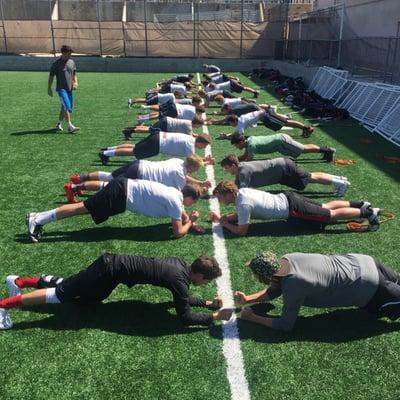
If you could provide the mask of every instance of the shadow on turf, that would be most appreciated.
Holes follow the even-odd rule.
[[[52,129],[36,130],[26,131],[22,131],[14,132],[10,133],[10,135],[15,136],[21,136],[37,134],[56,134],[58,135],[64,132],[59,132],[54,129],[56,128],[50,128]]]
[[[291,332],[286,332],[278,331],[263,327],[247,321],[243,321],[239,319],[240,340],[251,340],[264,343],[273,344],[279,344],[287,342],[313,342],[336,343],[344,343],[376,336],[397,331],[400,329],[400,323],[381,319],[376,319],[371,315],[361,310],[352,308],[350,309],[337,309],[313,316],[299,317],[296,322],[295,326]],[[252,307],[257,314],[268,316],[268,312],[274,308],[273,304],[268,303],[264,304],[258,304]],[[221,338],[221,332],[217,327],[213,327],[210,331],[212,336]]]
[[[40,241],[44,243],[65,242],[99,242],[111,240],[132,240],[142,242],[155,242],[171,240],[175,239],[172,234],[171,226],[168,222],[164,224],[160,224],[134,227],[99,227],[87,228],[76,231],[56,231],[44,232],[44,234]],[[16,234],[16,242],[27,243],[31,243],[26,234]]]
[[[111,332],[123,335],[156,337],[189,333],[209,329],[205,327],[188,328],[183,326],[176,315],[169,312],[173,309],[173,302],[149,303],[137,300],[124,300],[111,302],[79,305],[74,304],[47,305],[32,307],[26,307],[24,310],[42,314],[51,314],[47,318],[34,321],[26,321],[15,323],[13,330],[40,329],[59,331],[75,331],[83,329],[93,329]]]

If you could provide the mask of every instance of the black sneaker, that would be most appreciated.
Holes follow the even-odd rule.
[[[134,133],[134,128],[127,127],[122,130],[122,134],[123,133],[126,140],[128,140],[128,141],[132,139],[132,133]]]
[[[257,89],[253,94],[254,99],[255,98],[259,98],[258,97],[260,93]]]
[[[109,161],[110,157],[105,155],[104,154],[101,150],[98,154],[99,157],[102,164],[103,165],[108,165],[109,163]]]
[[[329,147],[324,153],[324,154],[322,159],[328,161],[326,162],[330,162],[334,161],[336,152],[336,149],[332,147]]]
[[[370,231],[376,231],[379,229],[380,223],[379,219],[380,209],[378,208],[372,208],[372,212],[373,211],[371,215],[368,219],[369,224],[368,229]]]
[[[400,301],[395,301],[393,302],[389,302],[382,305],[379,309],[379,310],[382,314],[382,315],[387,317],[391,320],[393,321],[399,318],[400,316]]]
[[[39,280],[38,283],[38,287],[39,289],[44,288],[53,288],[55,287],[63,281],[63,278],[58,277],[50,275],[43,275],[45,274],[41,275]]]

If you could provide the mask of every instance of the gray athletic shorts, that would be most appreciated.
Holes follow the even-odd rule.
[[[283,134],[281,143],[279,147],[279,151],[281,154],[290,156],[296,158],[301,154],[302,154],[304,150],[304,146],[300,143],[292,139],[289,135],[285,134]]]

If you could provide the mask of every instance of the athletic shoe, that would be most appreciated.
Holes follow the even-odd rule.
[[[349,186],[350,186],[350,182],[346,181],[342,180],[344,181],[334,181],[332,182],[334,189],[333,195],[338,197],[342,197],[346,192]]]
[[[65,192],[68,202],[69,203],[76,203],[76,202],[75,198],[76,194],[73,190],[72,187],[72,183],[70,182],[66,183],[65,182],[64,187]]]
[[[253,94],[254,99],[255,98],[259,98],[258,97],[260,93],[257,89]]]
[[[26,216],[26,222],[28,229],[28,236],[30,240],[34,243],[37,243],[40,239],[42,235],[43,231],[43,226],[36,223],[35,219],[36,217],[36,213],[28,213]]]
[[[332,147],[329,147],[324,153],[324,154],[322,159],[328,161],[326,162],[330,162],[334,161],[336,152],[336,149]]]
[[[132,134],[134,131],[130,128],[127,128],[123,129],[122,133],[124,134],[125,138],[125,140],[129,140],[128,141],[132,139]]]
[[[55,130],[58,132],[64,131],[63,130],[61,123],[57,123],[55,127]]]
[[[312,127],[307,127],[303,128],[303,130],[302,137],[307,138],[309,138],[310,137],[314,130],[314,128]]]
[[[8,276],[7,276],[5,281],[8,291],[10,297],[20,295],[21,293],[21,288],[20,288],[16,285],[15,280],[20,277],[16,275],[10,275]]]
[[[72,184],[77,184],[81,183],[81,178],[79,174],[75,174],[70,176],[70,182],[74,183]]]
[[[39,289],[44,288],[53,288],[55,287],[63,281],[63,278],[51,275],[47,275],[43,274],[44,275],[41,275],[39,280],[38,283],[38,287]]]
[[[0,330],[7,330],[12,328],[13,324],[11,320],[7,309],[0,308]]]
[[[128,101],[128,108],[131,108],[133,104],[133,102],[131,98],[129,98]]]
[[[389,319],[393,321],[399,318],[400,316],[400,301],[396,301],[392,302],[389,302],[382,305],[379,309],[380,313],[381,311],[384,317],[385,316],[389,318]]]
[[[369,224],[368,229],[370,231],[376,231],[379,229],[380,223],[379,219],[380,209],[378,208],[372,208],[373,213],[371,215],[368,219]]]
[[[70,127],[68,128],[68,132],[72,134],[78,132],[80,129],[80,127],[77,127],[73,126],[75,127]]]
[[[109,163],[109,161],[110,157],[105,155],[104,154],[101,150],[98,154],[99,157],[102,164],[104,165],[108,165]]]

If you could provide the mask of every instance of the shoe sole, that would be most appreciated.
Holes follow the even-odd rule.
[[[31,234],[29,227],[29,222],[31,213],[27,213],[26,216],[26,224],[28,229],[28,233],[29,239],[32,241],[30,242],[37,243],[38,241],[38,239]]]
[[[19,295],[21,294],[21,290],[15,283],[10,281],[12,280],[16,281],[14,280],[19,277],[17,276],[11,275],[6,277],[5,283],[7,287],[8,293],[10,297],[14,296]]]

